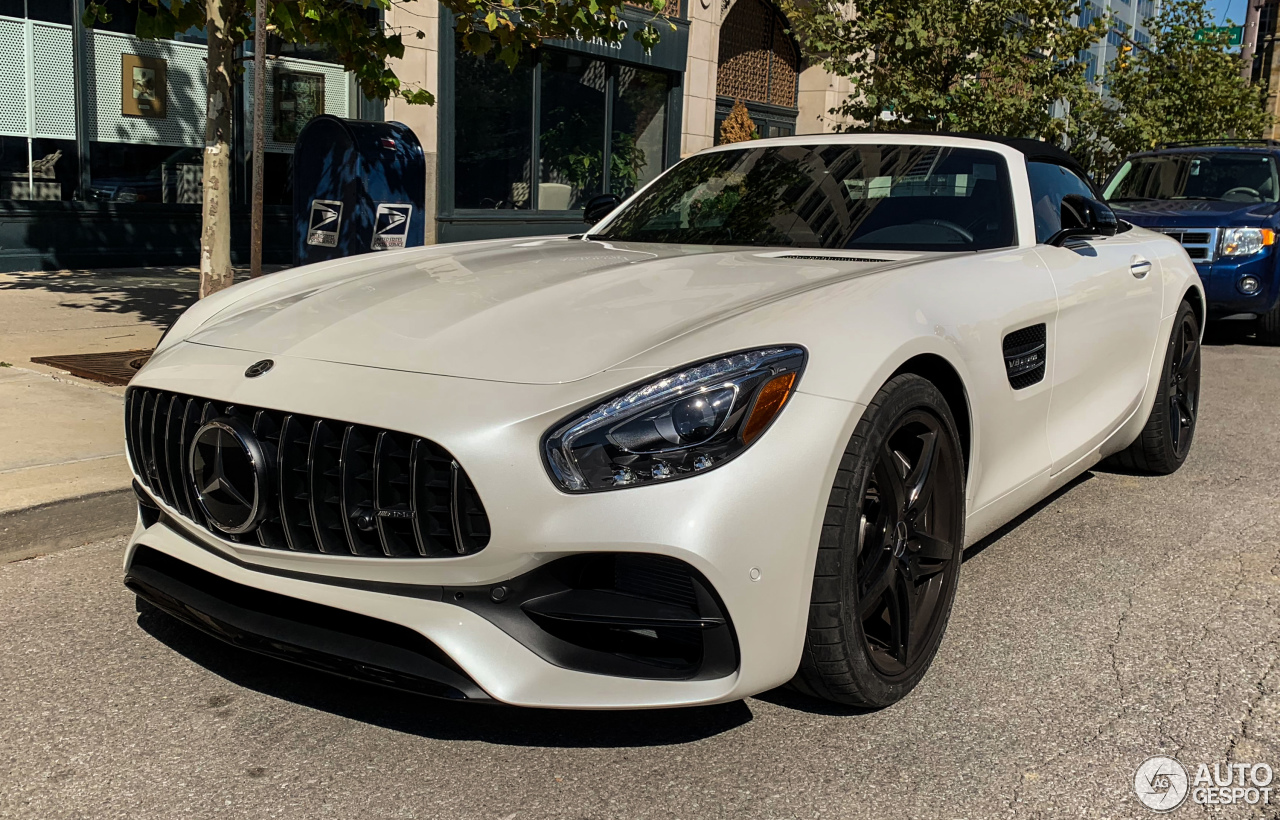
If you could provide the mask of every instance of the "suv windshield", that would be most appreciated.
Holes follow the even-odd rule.
[[[1104,197],[1110,201],[1202,199],[1247,203],[1276,202],[1280,192],[1275,164],[1269,155],[1251,152],[1184,152],[1138,157],[1126,161],[1107,186]]]
[[[975,251],[1014,245],[1014,218],[1006,165],[1001,155],[991,151],[936,146],[860,144],[856,145],[754,147],[701,154],[677,164],[591,237],[623,241],[721,245],[937,251]]]

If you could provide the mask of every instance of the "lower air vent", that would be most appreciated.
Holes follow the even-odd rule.
[[[1046,325],[1042,323],[1014,331],[1005,336],[1003,343],[1003,353],[1008,379],[1013,389],[1020,390],[1041,382],[1045,377],[1047,357]]]

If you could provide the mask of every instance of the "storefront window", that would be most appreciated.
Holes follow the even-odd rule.
[[[474,209],[526,209],[531,207],[530,178],[532,139],[532,65],[521,64],[511,71],[504,65],[467,54],[460,54],[457,60],[455,146],[455,207]]]
[[[0,0],[0,16],[4,16],[70,25],[73,21],[73,5],[72,0]]]
[[[616,81],[612,123],[610,181],[610,191],[621,196],[627,196],[650,181],[663,171],[664,164],[667,102],[670,85],[667,74],[624,66],[619,69]]]
[[[545,48],[530,62],[510,71],[502,64],[458,50],[455,63],[454,116],[453,207],[462,210],[534,209],[548,213],[581,210],[589,199],[607,189],[624,196],[653,179],[666,168],[668,109],[673,83],[671,72],[639,67],[555,48]]]
[[[90,201],[132,203],[200,204],[202,199],[203,159],[199,148],[120,143],[90,142],[90,184],[85,198]]]
[[[581,208],[590,197],[601,192],[604,165],[605,103],[607,68],[604,62],[565,52],[551,52],[544,55],[541,70],[540,166],[538,210],[569,210]]]
[[[75,199],[78,185],[78,159],[74,141],[47,139],[28,139],[24,137],[0,137],[0,199],[58,201]]]

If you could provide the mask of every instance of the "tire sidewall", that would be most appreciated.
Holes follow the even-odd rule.
[[[957,586],[962,553],[965,510],[965,466],[957,428],[945,399],[931,383],[919,376],[907,375],[890,380],[872,404],[868,429],[859,452],[841,530],[842,570],[843,630],[849,664],[867,700],[878,705],[887,705],[901,699],[919,682],[929,667],[945,632]],[[915,410],[924,410],[938,419],[947,435],[940,445],[948,448],[960,480],[959,501],[954,506],[956,541],[955,567],[946,579],[939,604],[942,610],[930,641],[919,658],[901,675],[890,678],[875,667],[869,656],[862,623],[858,617],[857,571],[859,522],[861,507],[879,450],[899,419]]]

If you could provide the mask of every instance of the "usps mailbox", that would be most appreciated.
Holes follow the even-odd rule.
[[[319,115],[308,122],[296,140],[293,169],[295,235],[294,264],[299,265],[358,254],[424,245],[425,231],[425,162],[422,147],[410,129],[402,124],[346,120],[330,115]]]

